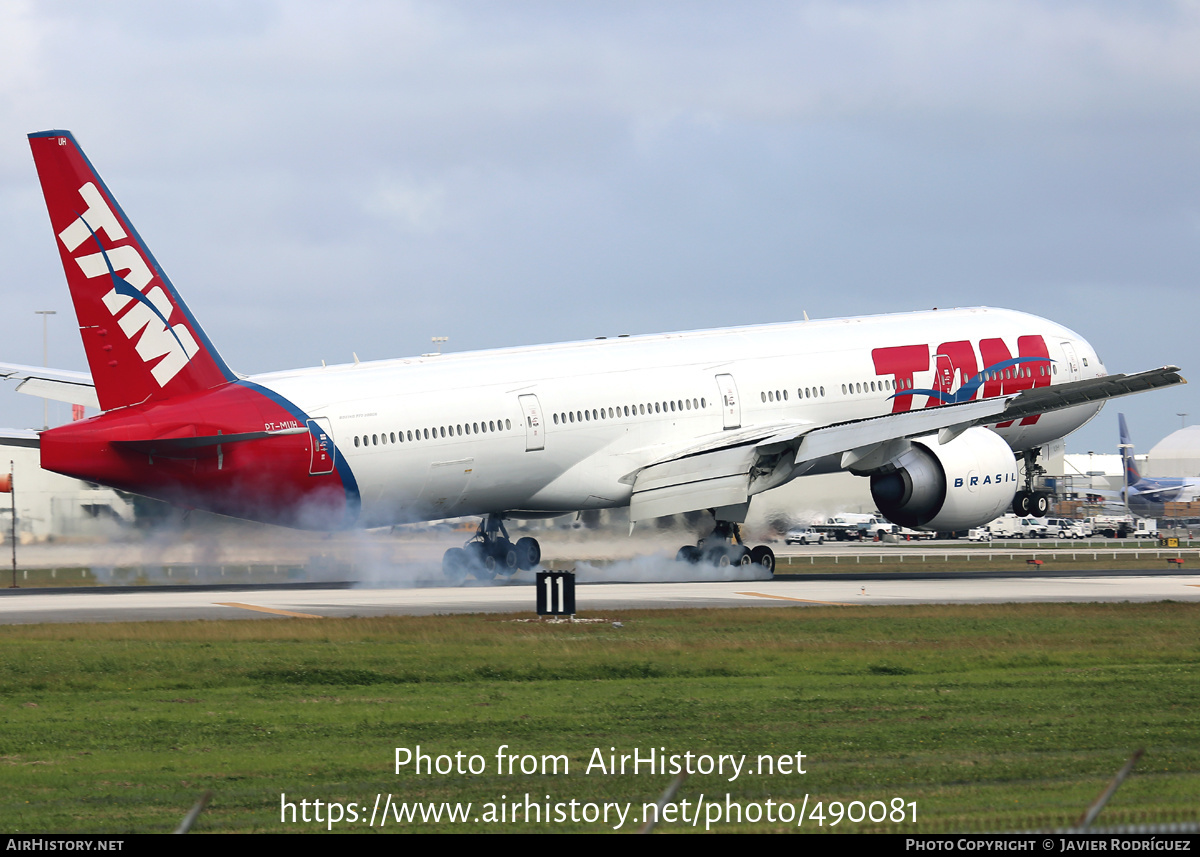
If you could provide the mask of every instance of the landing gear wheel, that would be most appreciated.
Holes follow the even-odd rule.
[[[773,577],[775,565],[775,557],[771,548],[759,545],[751,549],[750,554],[751,563],[761,568]]]
[[[493,572],[509,575],[515,572],[518,566],[518,559],[516,550],[512,543],[506,538],[501,537],[494,540],[488,555],[493,561]]]
[[[698,564],[703,556],[698,546],[686,545],[679,549],[676,556],[676,562],[685,562],[692,565]]]
[[[728,567],[731,563],[731,557],[726,545],[715,545],[707,550],[705,557],[707,564],[720,568]]]
[[[1025,517],[1030,514],[1031,498],[1030,494],[1026,491],[1020,490],[1015,493],[1012,506],[1013,514],[1019,517]]]
[[[464,551],[469,561],[469,569],[472,575],[481,580],[490,580],[494,578],[496,573],[496,559],[487,552],[485,545],[481,542],[471,542],[466,547]]]
[[[460,548],[451,548],[445,552],[442,563],[443,573],[449,581],[456,585],[460,585],[466,578],[470,561],[466,551]]]
[[[531,570],[537,567],[540,562],[541,556],[540,545],[536,539],[529,537],[523,537],[517,541],[515,546],[517,567],[522,570]]]
[[[1046,494],[1038,492],[1032,495],[1029,501],[1030,513],[1035,517],[1041,518],[1047,516],[1050,506],[1050,499]]]

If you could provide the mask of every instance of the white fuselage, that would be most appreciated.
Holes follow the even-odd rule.
[[[1050,384],[1106,374],[1090,344],[1064,326],[1024,313],[986,307],[629,337],[414,358],[266,374],[248,379],[290,400],[315,419],[323,419],[359,487],[362,526],[500,512],[557,513],[628,505],[630,473],[724,431],[780,423],[824,425],[891,413],[896,407],[896,373],[880,370],[879,349],[907,348],[906,360],[927,350],[928,367],[910,372],[907,388],[937,388],[952,392],[987,365],[979,343],[987,339],[991,355],[1000,339],[1014,358],[1031,337],[1044,341]],[[1077,429],[1100,410],[1098,404],[1067,409],[996,429],[1014,450],[1032,449]],[[901,397],[915,409],[927,406],[928,395]],[[1019,383],[1007,378],[979,394],[1000,395],[999,385]]]

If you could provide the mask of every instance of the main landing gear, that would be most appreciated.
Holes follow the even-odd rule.
[[[511,541],[499,515],[488,515],[480,524],[474,537],[461,548],[452,548],[446,551],[443,558],[443,574],[453,582],[462,582],[469,573],[480,580],[491,580],[498,574],[509,576],[519,569],[530,570],[540,564],[541,554],[540,546],[536,539],[529,537],[519,538],[515,544]]]
[[[1013,513],[1019,517],[1031,516],[1041,518],[1048,514],[1052,496],[1049,491],[1036,489],[1036,485],[1045,481],[1046,470],[1037,463],[1038,448],[1024,452],[1025,488],[1015,493],[1012,506]]]
[[[686,545],[680,548],[676,556],[676,561],[697,565],[703,564],[716,567],[739,566],[757,566],[773,575],[775,564],[774,552],[768,546],[757,546],[749,548],[743,544],[738,527],[736,523],[718,521],[716,527],[711,534],[699,541],[696,546]]]

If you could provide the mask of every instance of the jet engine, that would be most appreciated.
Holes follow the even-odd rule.
[[[871,493],[880,512],[889,520],[903,527],[942,531],[960,530],[983,525],[1006,511],[1020,485],[1018,468],[1014,454],[1005,441],[987,428],[975,427],[942,445],[935,435],[915,439],[888,464],[870,474]]]

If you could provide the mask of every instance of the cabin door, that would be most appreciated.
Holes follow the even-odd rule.
[[[544,450],[544,431],[543,416],[537,396],[532,394],[525,394],[518,397],[525,423],[526,437],[526,451]]]
[[[328,418],[321,417],[307,420],[309,432],[311,452],[310,463],[310,475],[324,475],[332,472],[335,466],[335,448]]]
[[[729,374],[716,375],[716,380],[718,385],[723,417],[723,428],[728,429],[735,429],[740,427],[740,402],[735,382],[733,376]]]

